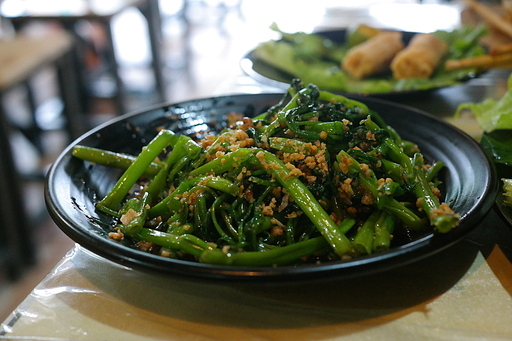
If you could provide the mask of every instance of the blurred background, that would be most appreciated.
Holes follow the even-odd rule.
[[[286,0],[108,0],[1,0],[0,5],[0,85],[1,92],[0,135],[4,141],[0,143],[0,212],[2,219],[0,226],[0,321],[4,319],[74,244],[51,221],[44,205],[44,179],[49,166],[72,140],[88,130],[121,114],[140,110],[155,105],[231,93],[252,93],[279,90],[258,84],[242,73],[239,60],[260,42],[278,37],[269,27],[272,22],[277,22],[282,30],[292,32],[322,30],[364,24],[416,32],[429,32],[439,29],[450,30],[460,25],[463,3],[458,1],[380,0],[318,0],[314,2]],[[406,5],[408,16],[400,14]],[[500,4],[500,1],[485,1],[490,4]]]

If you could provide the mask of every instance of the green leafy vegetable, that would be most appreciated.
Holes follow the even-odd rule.
[[[492,157],[495,162],[507,165],[512,167],[512,131],[508,130],[500,130],[495,132],[483,134],[480,140],[480,143],[483,149],[485,149]]]
[[[466,103],[459,105],[454,116],[455,118],[459,117],[463,112],[468,111],[475,117],[484,132],[480,138],[480,144],[496,164],[501,164],[507,166],[512,166],[512,74],[508,79],[508,88],[505,94],[499,99],[489,98],[480,103]],[[503,185],[502,190],[505,197],[504,203],[512,207],[512,179],[503,179]]]
[[[480,103],[466,103],[459,105],[454,116],[460,115],[463,110],[470,110],[476,118],[479,124],[484,130],[486,132],[490,132],[501,129],[512,129],[512,76],[509,76],[508,83],[508,91],[499,99],[488,98]]]
[[[507,165],[512,167],[512,74],[508,79],[508,89],[500,99],[488,98],[479,103],[464,103],[459,105],[454,116],[455,119],[459,117],[465,112],[469,112],[474,116],[484,132],[480,139],[480,144],[492,157],[495,162]]]

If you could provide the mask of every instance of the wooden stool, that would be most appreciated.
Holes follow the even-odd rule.
[[[12,151],[11,138],[14,129],[18,129],[9,119],[4,107],[4,95],[12,89],[18,86],[29,86],[29,82],[36,73],[47,67],[55,67],[57,71],[60,94],[64,105],[64,113],[66,120],[66,125],[65,129],[71,139],[76,138],[87,129],[82,116],[83,112],[81,108],[77,107],[78,99],[76,72],[72,57],[73,45],[73,40],[69,34],[63,31],[55,31],[50,34],[39,37],[16,36],[11,39],[0,41],[0,215],[2,219],[0,226],[0,238],[4,240],[0,245],[0,262],[0,266],[6,265],[13,276],[21,274],[24,268],[35,262],[34,242],[30,236],[35,232],[24,202],[22,177],[17,168],[14,155]],[[29,132],[25,132],[30,140],[36,143],[40,132],[35,120],[35,103],[29,103],[32,112],[33,124]]]

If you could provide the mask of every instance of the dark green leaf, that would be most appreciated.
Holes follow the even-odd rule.
[[[482,136],[480,143],[483,149],[487,151],[492,157],[494,161],[498,163],[502,163],[507,165],[512,166],[512,130],[498,130],[491,133],[487,133]]]

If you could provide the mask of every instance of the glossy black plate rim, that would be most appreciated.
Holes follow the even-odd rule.
[[[457,143],[462,144],[464,148],[476,153],[486,176],[484,180],[483,189],[479,191],[476,205],[463,216],[461,225],[446,235],[429,235],[413,242],[386,252],[358,258],[348,262],[336,262],[295,267],[243,267],[215,266],[170,259],[138,251],[116,243],[88,229],[84,229],[74,223],[72,216],[66,214],[66,209],[81,210],[80,203],[73,202],[73,198],[62,198],[62,191],[66,191],[65,184],[58,179],[65,174],[65,167],[72,157],[71,152],[72,146],[96,135],[104,128],[114,124],[127,123],[130,119],[160,108],[160,106],[118,117],[92,130],[76,140],[65,149],[49,170],[45,188],[45,200],[49,213],[60,229],[80,245],[98,255],[125,266],[145,271],[153,271],[164,274],[207,280],[217,280],[244,283],[294,282],[312,280],[329,280],[354,277],[382,271],[411,263],[441,251],[459,241],[470,232],[492,207],[497,191],[497,181],[494,167],[480,147],[472,138],[458,129],[431,115],[416,109],[375,98],[349,96],[365,103],[370,106],[383,106],[398,111],[404,111],[418,119],[426,120],[442,130],[441,133],[450,132]],[[215,97],[221,101],[261,102],[276,103],[283,94],[258,94],[254,95],[236,95]],[[196,103],[200,106],[201,100],[194,100],[181,103]]]
[[[293,76],[268,64],[256,57],[254,48],[243,56],[240,61],[239,64],[242,71],[251,78],[259,83],[279,89],[286,90],[289,86],[291,80]],[[449,85],[423,89],[405,90],[399,91],[364,93],[355,93],[344,91],[333,90],[333,92],[346,95],[368,96],[389,99],[402,96],[409,95],[424,94],[450,86]],[[344,37],[347,30],[345,29],[336,29],[334,30],[330,30],[314,32],[313,33],[325,36],[334,40],[335,41],[339,41],[338,37],[342,36]],[[259,66],[259,65],[272,70],[275,74],[283,76],[272,78],[271,76],[258,72]],[[410,40],[417,32],[401,31],[404,35],[404,41]],[[467,75],[467,78],[458,81],[455,85],[479,76],[477,74]],[[288,82],[284,79],[286,77],[290,79]]]

